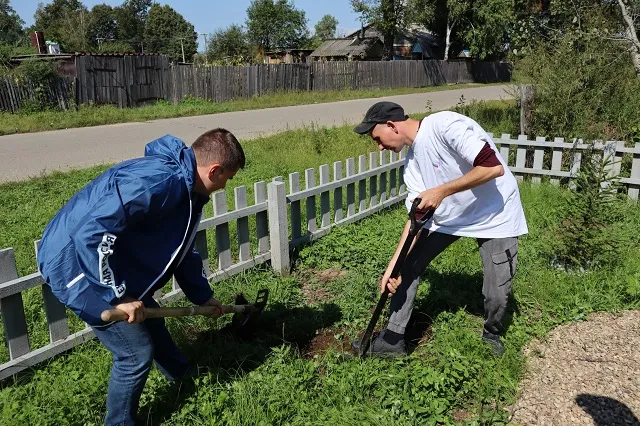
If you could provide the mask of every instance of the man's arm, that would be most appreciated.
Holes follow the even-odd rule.
[[[477,166],[461,177],[442,185],[421,192],[418,197],[423,200],[419,205],[419,209],[428,210],[434,210],[438,208],[444,198],[453,194],[477,187],[498,177],[504,175],[504,169],[502,164],[490,167]]]

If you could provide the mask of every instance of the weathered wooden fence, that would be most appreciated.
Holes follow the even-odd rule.
[[[0,111],[17,112],[26,102],[36,102],[48,105],[52,105],[64,110],[69,109],[72,103],[74,90],[72,78],[64,77],[60,77],[53,80],[48,84],[44,85],[40,85],[29,81],[21,81],[9,76],[0,76]]]
[[[341,62],[314,62],[306,64],[290,64],[210,67],[186,65],[170,65],[166,56],[154,55],[84,55],[80,55],[75,58],[76,79],[60,78],[44,88],[51,104],[66,110],[74,104],[114,105],[121,108],[142,106],[164,100],[176,103],[188,96],[220,102],[236,99],[245,99],[276,92],[375,89],[411,87],[422,87],[452,83],[489,82],[502,82],[510,80],[510,67],[505,62],[448,61],[430,60],[423,61]],[[36,97],[32,83],[0,79],[0,110],[15,112],[28,99]],[[74,81],[75,92],[71,90]]]
[[[268,261],[276,271],[285,274],[290,270],[290,250],[297,245],[314,240],[330,232],[332,227],[354,222],[404,200],[406,192],[402,176],[405,153],[376,152],[359,158],[334,163],[331,171],[329,165],[322,165],[318,170],[306,169],[303,177],[298,173],[289,174],[288,183],[277,177],[268,184],[264,181],[253,184],[254,200],[250,206],[247,199],[247,187],[234,188],[235,209],[228,208],[225,191],[213,195],[213,216],[201,220],[195,242],[210,280],[214,282]],[[94,337],[89,327],[71,335],[64,308],[55,298],[39,273],[18,277],[13,249],[0,250],[0,308],[10,360],[0,366],[0,380],[19,372]],[[520,181],[526,177],[534,182],[547,178],[554,184],[571,184],[571,180],[579,170],[582,154],[590,145],[579,143],[568,143],[559,138],[550,143],[543,138],[531,141],[522,136],[515,139],[506,134],[493,138],[502,156]],[[594,145],[617,159],[610,169],[612,174],[619,175],[631,199],[637,200],[640,188],[640,143],[628,148],[621,142],[605,142]],[[39,348],[31,348],[22,292],[38,287],[41,288],[49,333],[50,344]],[[182,292],[174,280],[171,292],[156,297],[163,303],[182,297]],[[210,259],[208,245],[208,230],[215,235],[215,259]],[[626,176],[621,176],[621,162],[626,159],[631,165]],[[250,220],[255,223],[255,243],[252,251]],[[230,226],[233,222],[237,225],[235,235],[231,235]]]

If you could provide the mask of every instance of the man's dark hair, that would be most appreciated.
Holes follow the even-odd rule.
[[[226,129],[216,128],[205,133],[198,137],[192,145],[196,158],[197,164],[202,165],[212,163],[219,163],[223,169],[236,170],[236,171],[245,167],[245,155],[241,146],[236,137]]]

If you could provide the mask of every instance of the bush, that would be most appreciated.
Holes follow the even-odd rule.
[[[535,87],[531,125],[531,136],[559,136],[567,138],[581,137],[587,139],[630,140],[633,127],[640,123],[640,79],[636,76],[626,45],[596,36],[568,33],[557,41],[538,46],[533,53],[516,64],[517,73],[522,80],[533,83]]]
[[[610,155],[602,155],[602,151],[592,149],[583,153],[580,170],[575,179],[575,188],[566,197],[562,224],[556,232],[550,233],[558,243],[549,245],[554,248],[554,263],[566,269],[589,269],[615,266],[618,261],[621,248],[626,238],[623,233],[616,229],[616,223],[623,219],[622,208],[623,200],[619,193],[620,186],[618,178],[611,175],[610,169],[613,165],[613,160]]]

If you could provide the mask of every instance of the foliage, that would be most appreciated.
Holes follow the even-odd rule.
[[[338,21],[333,15],[326,14],[317,22],[314,28],[313,43],[316,46],[318,46],[325,40],[331,39],[336,37],[336,32]]]
[[[576,137],[588,139],[629,140],[634,126],[640,122],[640,80],[636,76],[628,53],[623,45],[600,37],[571,32],[551,46],[541,44],[535,48],[532,54],[516,63],[516,73],[521,81],[529,82],[535,85],[531,126],[533,135],[561,136],[570,139]]]
[[[103,42],[113,43],[113,42],[118,36],[118,23],[115,9],[109,5],[103,4],[98,4],[91,9],[87,33],[89,43],[94,46],[101,47]]]
[[[207,58],[211,61],[224,61],[234,65],[240,65],[251,61],[251,51],[247,39],[247,35],[239,25],[234,24],[226,28],[216,31],[209,40],[206,52]]]
[[[276,49],[301,48],[307,44],[309,36],[309,32],[306,25],[307,21],[304,11],[297,9],[291,0],[253,0],[247,10],[246,28],[249,41],[257,47],[260,54]]]
[[[158,4],[154,3],[149,9],[148,15],[146,19],[144,33],[148,51],[162,53],[167,55],[174,61],[179,62],[181,61],[190,62],[192,57],[197,51],[197,35],[192,24],[185,20],[183,16],[167,5],[162,6]]]
[[[452,57],[455,52],[462,48],[466,48],[470,50],[472,56],[482,60],[496,58],[501,58],[505,56],[505,35],[514,23],[514,0],[494,0],[483,2],[470,2],[463,0],[410,0],[411,20],[427,27],[435,34],[446,40],[448,33],[450,38],[449,52],[445,52],[446,57]]]
[[[55,41],[59,43],[62,51],[66,52],[87,51],[89,47],[87,32],[89,24],[89,13],[87,9],[80,0],[54,0],[48,4],[40,3],[35,13],[35,29],[44,33],[47,40]]]
[[[117,25],[117,36],[118,40],[125,42],[129,44],[136,49],[136,52],[149,51],[143,47],[145,43],[144,37],[145,33],[145,26],[149,11],[154,0],[125,0],[121,6],[114,8]]]
[[[121,41],[108,41],[106,42],[101,42],[97,49],[99,53],[135,53],[135,49],[129,44],[125,42]]]
[[[22,41],[24,34],[23,30],[24,22],[11,6],[8,0],[0,0],[0,44],[15,45]]]
[[[563,212],[564,219],[560,228],[552,236],[557,243],[553,250],[554,262],[569,269],[590,269],[600,267],[615,267],[620,260],[620,250],[626,239],[617,223],[623,221],[622,209],[623,199],[619,194],[619,179],[611,175],[614,159],[609,155],[592,148],[582,153],[579,172],[574,180],[575,188],[566,194]]]

